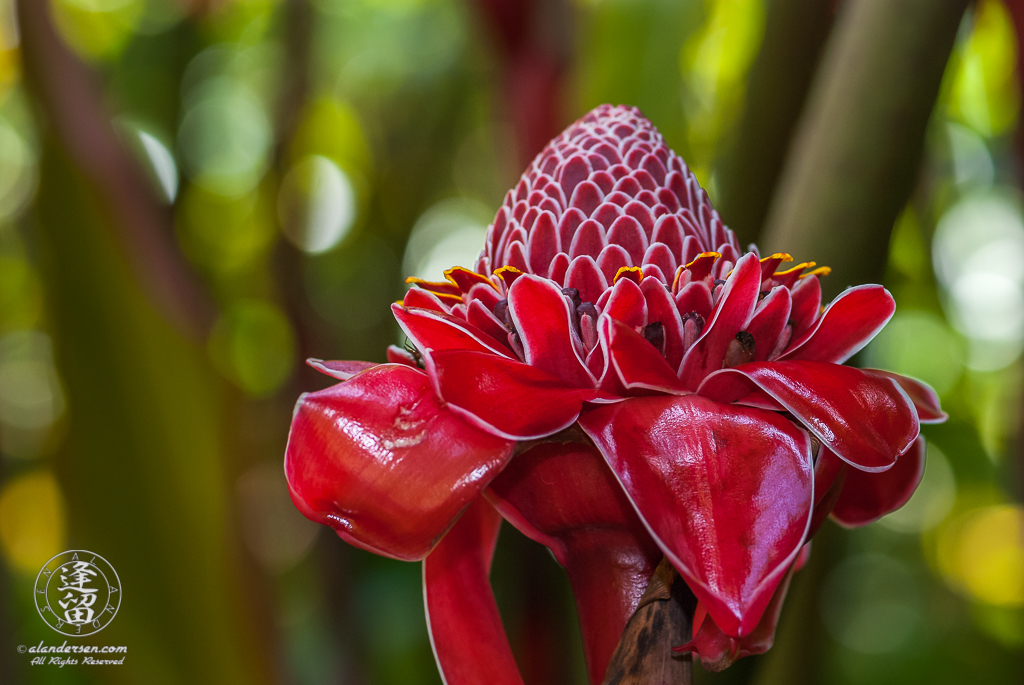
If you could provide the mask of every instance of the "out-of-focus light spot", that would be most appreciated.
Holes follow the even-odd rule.
[[[941,318],[929,312],[908,310],[898,312],[866,349],[867,366],[886,369],[925,381],[941,395],[952,389],[962,374],[964,362],[963,343]]]
[[[10,88],[20,80],[21,60],[19,51],[20,39],[13,1],[0,3],[0,98],[7,94]]]
[[[330,45],[325,45],[321,64],[341,65],[339,70],[324,77],[338,84],[338,90],[361,102],[377,102],[384,105],[393,93],[412,84],[422,88],[449,72],[453,65],[465,52],[472,23],[459,3],[431,1],[393,2],[386,6],[375,6],[369,3],[325,0],[317,3],[331,16],[333,25],[337,27]]]
[[[38,276],[27,261],[23,258],[0,255],[0,334],[8,331],[30,329],[37,325],[41,318],[43,306],[42,286]]]
[[[219,78],[216,83],[203,88],[202,95],[183,118],[179,131],[178,143],[186,174],[196,183],[213,192],[230,197],[237,197],[253,189],[265,171],[273,133],[263,105],[246,86],[229,78]]]
[[[688,160],[692,168],[701,169],[700,181],[711,181],[705,169],[711,162],[717,143],[742,109],[744,77],[757,54],[764,34],[765,11],[763,0],[706,0],[704,4],[708,19],[703,27],[680,49],[680,66],[686,85],[684,94],[687,99],[688,135],[693,153]]]
[[[141,18],[137,27],[137,31],[142,34],[153,35],[163,33],[182,21],[186,14],[187,6],[178,0],[145,0],[145,11]]]
[[[53,365],[51,348],[49,338],[43,333],[32,331],[20,331],[9,334],[0,340],[0,422],[17,428],[36,429],[48,427],[60,416],[64,409],[64,401]]]
[[[961,324],[972,336],[986,339],[1014,341],[1021,337],[1024,320],[1024,297],[1015,281],[999,273],[969,272],[960,277],[953,285],[951,293],[956,303]]]
[[[82,56],[91,59],[108,59],[114,57],[124,49],[144,15],[146,0],[53,0],[52,4],[55,23],[66,41]]]
[[[918,218],[912,206],[908,205],[902,212],[895,223],[890,241],[889,252],[889,265],[911,279],[918,280],[924,278],[929,271],[931,266],[927,247],[924,240]]]
[[[138,136],[141,144],[146,154],[166,201],[173,202],[177,195],[178,187],[178,170],[172,154],[168,148],[154,136],[140,129]]]
[[[510,125],[491,122],[475,130],[463,140],[454,159],[453,176],[460,193],[466,196],[491,199],[497,204],[501,202],[507,189],[516,184],[514,132]]]
[[[1007,131],[1015,124],[1020,106],[1020,91],[1015,77],[1016,55],[1016,38],[1011,18],[1004,4],[996,0],[983,0],[973,13],[974,23],[970,36],[961,50],[958,68],[954,75],[950,106],[951,112],[968,125],[986,137],[996,136]]]
[[[940,530],[937,549],[940,567],[947,580],[955,587],[982,602],[998,606],[1024,607],[1024,509],[1019,505],[1000,504],[974,509],[963,514]]]
[[[350,231],[356,215],[356,199],[352,185],[344,172],[328,158],[316,154],[304,158],[292,166],[281,185],[278,203],[278,213],[286,237],[301,250],[313,254],[324,252],[336,246]]]
[[[1024,646],[1024,609],[1017,607],[997,606],[986,604],[976,603],[972,608],[972,616],[976,624],[987,634],[1008,649],[1018,649]]]
[[[917,490],[908,503],[898,510],[884,517],[879,524],[897,531],[907,533],[920,533],[935,527],[949,514],[955,502],[956,494],[956,483],[955,476],[947,458],[937,447],[930,443],[927,446],[927,456],[924,476]]]
[[[244,540],[251,553],[272,573],[284,572],[302,560],[312,546],[320,527],[300,514],[290,499],[287,484],[282,476],[279,464],[260,464],[249,469],[239,477],[237,486],[243,524],[242,529]]]
[[[994,162],[984,140],[969,128],[947,121],[946,132],[950,148],[954,183],[961,188],[987,189],[992,185],[995,175]]]
[[[20,44],[20,36],[13,2],[4,2],[0,4],[0,50],[5,51],[12,50],[18,48]]]
[[[11,480],[0,491],[0,542],[5,556],[12,567],[23,574],[32,575],[50,558],[65,548],[65,506],[58,484],[48,471],[36,471]]]
[[[763,34],[765,17],[763,0],[709,0],[705,3],[709,12],[708,20],[702,28],[683,49],[682,57],[684,69],[701,82],[702,87],[712,91],[721,85],[735,81],[743,76],[757,54]]]
[[[276,237],[273,203],[260,188],[235,198],[223,196],[195,185],[188,185],[180,200],[177,226],[179,238],[184,249],[191,259],[218,273],[231,273],[249,266],[266,254]]]
[[[889,557],[875,554],[864,554],[848,558],[831,572],[822,588],[821,607],[823,621],[830,634],[845,647],[862,653],[875,654],[897,652],[905,645],[921,622],[921,599],[917,582],[905,565]]]
[[[933,245],[933,257],[937,274],[949,297],[946,303],[951,322],[969,341],[968,366],[981,370],[992,370],[1004,367],[1016,359],[1024,348],[1024,223],[1017,200],[1008,194],[992,192],[968,195],[945,213],[938,223]]]
[[[998,243],[1016,255],[1024,255],[1024,224],[1015,197],[1000,193],[975,193],[965,197],[947,211],[938,222],[933,245],[933,253],[937,274],[943,283],[949,287],[967,270],[990,270],[989,265],[981,261],[973,261],[975,255],[992,243]],[[1011,272],[1003,274],[1011,278],[1019,277],[1021,266],[1013,266]]]
[[[343,247],[308,259],[305,278],[308,295],[316,311],[352,344],[356,341],[370,342],[365,332],[387,320],[394,321],[390,311],[390,304],[401,297],[406,286],[396,282],[400,271],[397,257],[387,244],[367,231],[347,241]],[[377,352],[370,346],[365,354],[372,355]]]
[[[462,198],[455,198],[439,202],[423,213],[414,226],[407,243],[403,261],[403,271],[404,275],[433,280],[442,280],[444,271],[454,266],[461,266],[472,269],[485,242],[487,226],[493,216],[487,207],[476,201]],[[500,265],[491,265],[494,269]]]
[[[222,373],[243,390],[254,396],[265,396],[274,392],[288,379],[295,365],[296,341],[290,322],[282,311],[272,303],[253,299],[244,299],[231,304],[215,326],[210,339],[210,352],[213,360]]]
[[[21,135],[5,121],[0,120],[0,221],[10,220],[22,212],[34,193],[37,181],[36,166],[33,152]]]
[[[289,145],[289,151],[293,159],[311,155],[320,155],[330,158],[345,170],[369,176],[373,166],[372,151],[363,126],[355,109],[348,103],[327,97],[322,97],[311,102],[305,108]]]

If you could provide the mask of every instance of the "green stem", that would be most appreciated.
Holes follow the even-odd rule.
[[[883,276],[889,233],[916,180],[926,129],[968,0],[862,0],[844,3],[829,42],[770,209],[762,242],[767,251],[799,251],[796,257],[832,266],[834,275],[823,284],[833,295],[848,284],[876,281]]]

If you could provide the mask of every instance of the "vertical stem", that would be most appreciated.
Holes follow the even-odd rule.
[[[798,120],[805,103],[820,56],[832,26],[835,11],[832,4],[821,0],[770,0],[767,4],[765,34],[759,54],[748,75],[743,114],[736,137],[725,154],[718,177],[718,209],[743,245],[756,240],[761,229]]]
[[[693,617],[697,601],[681,577],[667,560],[663,559],[651,578],[635,612],[627,624],[618,647],[612,658],[603,685],[689,685],[692,681],[692,654],[676,654],[671,648],[685,643],[691,638]]]
[[[508,116],[515,132],[520,166],[525,166],[560,131],[562,119],[560,111],[562,85],[571,49],[571,6],[564,0],[524,0],[517,2],[502,0],[476,0],[480,13],[491,32],[493,43],[500,56],[502,79],[501,109]]]
[[[131,266],[133,275],[164,316],[196,340],[204,338],[213,321],[214,308],[175,244],[170,208],[161,206],[138,164],[119,143],[102,100],[95,74],[73,54],[57,34],[50,12],[50,3],[33,0],[21,0],[16,4],[27,88],[36,98],[69,159],[89,180],[107,207],[118,246]]]
[[[768,251],[800,250],[796,256],[832,266],[834,275],[822,285],[834,294],[850,283],[877,281],[883,274],[889,233],[915,182],[927,125],[968,0],[862,0],[844,3],[815,81],[768,216],[763,242]]]

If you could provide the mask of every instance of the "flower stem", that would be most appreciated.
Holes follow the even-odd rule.
[[[697,600],[667,559],[663,559],[650,580],[635,612],[628,622],[606,673],[604,685],[690,685],[692,677],[692,655],[673,653],[672,648],[690,640],[693,616]]]
[[[846,283],[875,282],[883,275],[889,233],[917,178],[926,129],[968,0],[866,0],[842,5],[777,186],[761,240],[767,254],[778,248],[794,251],[795,256],[831,266],[838,277],[822,284],[827,296],[836,294]]]

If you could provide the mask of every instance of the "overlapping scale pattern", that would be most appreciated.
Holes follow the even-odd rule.
[[[509,191],[488,232],[487,244],[476,265],[476,272],[488,274],[503,265],[564,282],[567,271],[580,269],[580,262],[595,263],[609,285],[620,267],[641,267],[645,274],[669,282],[678,266],[688,263],[702,252],[717,251],[725,258],[718,271],[726,270],[727,262],[734,263],[742,252],[732,232],[726,228],[698,182],[681,158],[668,148],[659,132],[636,108],[606,106],[593,110],[554,140],[536,158],[514,189]]]
[[[711,329],[721,307],[727,280],[744,254],[731,230],[726,227],[686,163],[666,145],[659,131],[634,107],[604,105],[592,111],[556,138],[540,153],[507,196],[488,229],[486,243],[473,268],[449,269],[446,282],[415,281],[403,306],[433,309],[462,319],[494,339],[507,343],[508,351],[524,360],[523,349],[507,308],[508,287],[523,273],[549,279],[564,290],[575,313],[575,333],[596,380],[603,377],[609,361],[604,350],[597,352],[601,314],[625,322],[653,342],[680,378],[685,374],[683,355]],[[821,294],[816,275],[828,270],[804,271],[815,266],[813,262],[780,269],[791,256],[778,254],[760,259],[760,281],[748,289],[755,297],[752,308],[712,350],[716,357],[697,364],[690,387],[725,362],[777,360],[814,328],[821,315]],[[614,287],[624,277],[641,286],[646,307],[628,309],[629,320],[609,309]],[[736,359],[728,358],[729,345],[740,328],[746,332],[732,348]]]

